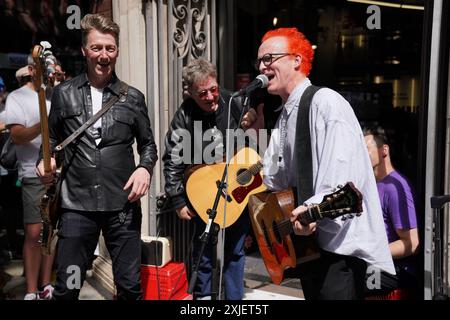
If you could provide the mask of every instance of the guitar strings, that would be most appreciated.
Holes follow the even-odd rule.
[[[260,171],[262,167],[262,163],[259,161],[258,162],[247,169],[236,177],[235,182],[239,183],[240,185],[245,184],[245,182],[251,178],[251,176],[254,176]]]
[[[267,229],[274,231],[272,232],[282,233],[281,236],[284,236],[285,233],[289,234],[292,231],[293,227],[292,222],[288,219],[284,219],[278,223],[274,224],[276,225]],[[325,214],[329,214],[333,212],[338,212],[340,211],[345,212],[343,211],[351,212],[352,208],[349,206],[335,210],[332,210],[334,209],[324,211],[323,209],[327,207],[330,204],[327,202],[334,202],[332,197],[326,200],[328,201],[326,201],[315,206],[318,210],[321,216]],[[260,163],[259,161],[257,164]],[[318,220],[317,217],[316,220]]]

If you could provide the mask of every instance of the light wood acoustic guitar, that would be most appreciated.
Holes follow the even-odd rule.
[[[263,182],[261,170],[263,166],[259,155],[254,149],[246,147],[239,150],[230,160],[228,170],[228,189],[222,192],[217,209],[217,214],[214,221],[222,228],[226,228],[236,222],[246,206],[249,198],[252,194],[264,191],[266,188]],[[216,197],[217,191],[221,181],[226,164],[224,163],[206,165],[205,164],[194,166],[187,171],[186,176],[186,192],[190,203],[202,220],[207,223],[209,219],[207,210],[212,208]],[[226,216],[224,208],[225,200],[226,202]]]
[[[280,284],[285,277],[285,272],[299,264],[318,258],[320,255],[315,240],[313,236],[295,236],[291,238],[290,234],[293,233],[293,225],[289,218],[291,213],[296,208],[295,191],[291,188],[276,192],[264,192],[252,195],[249,199],[249,215],[257,242],[268,273],[275,284]],[[304,225],[326,218],[334,219],[341,216],[345,219],[360,215],[362,211],[362,196],[351,181],[344,186],[340,188],[335,192],[325,196],[320,204],[311,206],[309,210],[297,218]]]

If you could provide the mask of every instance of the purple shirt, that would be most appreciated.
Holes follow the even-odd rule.
[[[417,219],[413,194],[411,187],[407,179],[396,171],[394,171],[376,184],[378,189],[388,241],[390,243],[399,239],[395,229],[412,229],[417,228]],[[409,259],[403,259],[395,261],[397,265],[401,265],[410,271],[413,271]]]

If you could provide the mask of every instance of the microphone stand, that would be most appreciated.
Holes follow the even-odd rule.
[[[205,249],[209,242],[212,246],[211,269],[211,299],[216,301],[217,297],[217,276],[216,272],[217,266],[217,251],[216,247],[218,238],[217,237],[220,227],[217,223],[214,222],[217,213],[217,209],[221,195],[225,192],[227,186],[225,182],[227,171],[227,165],[224,170],[222,178],[219,184],[214,203],[212,208],[207,209],[207,213],[209,217],[208,222],[203,233],[200,237],[201,245],[199,253],[195,263],[189,285],[188,292],[190,294],[192,294],[197,280],[198,274],[198,269]]]
[[[230,158],[228,155],[228,147],[226,153],[226,163],[220,183],[217,186],[217,191],[212,208],[207,209],[207,213],[209,218],[204,231],[200,237],[201,245],[199,253],[193,267],[193,271],[190,279],[187,293],[192,294],[198,277],[198,269],[205,249],[208,244],[211,243],[212,252],[211,259],[211,300],[217,300],[218,292],[217,269],[217,250],[218,234],[220,227],[214,220],[217,214],[217,209],[221,196],[224,197],[225,203],[228,201],[227,185],[226,181],[228,177],[228,169]],[[238,125],[239,127],[245,112],[248,108],[248,97],[245,95],[243,106]],[[228,107],[228,117],[231,117],[231,107]],[[230,146],[230,142],[227,136],[226,146]],[[231,106],[232,97],[230,97],[229,105]],[[226,215],[226,207],[223,214]],[[231,126],[228,123],[228,128]]]

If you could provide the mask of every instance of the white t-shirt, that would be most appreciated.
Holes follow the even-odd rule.
[[[98,89],[94,87],[91,86],[92,105],[93,111],[93,115],[94,115],[99,111],[101,110],[102,106],[103,93],[103,89]],[[101,117],[91,126],[95,129],[101,129],[102,125],[102,119]],[[100,144],[101,138],[101,137],[95,139],[96,145]]]
[[[317,236],[319,246],[325,250],[339,254],[355,256],[366,261],[368,264],[392,274],[396,274],[388,244],[381,207],[373,171],[360,125],[349,103],[338,93],[328,88],[324,88],[317,91],[312,100],[309,117],[313,166],[313,182],[314,196],[306,200],[304,204],[317,204],[322,202],[324,196],[333,192],[338,185],[344,185],[351,180],[363,195],[363,211],[361,216],[343,221],[339,218],[333,220],[325,219],[319,221]],[[264,182],[269,190],[280,190],[297,185],[297,175],[299,163],[294,154],[296,122],[299,102],[304,91],[310,84],[310,80],[306,79],[302,83],[298,84],[291,94],[278,120],[266,151],[264,159]],[[281,144],[284,150],[279,150]],[[283,131],[282,125],[286,126]]]
[[[6,103],[6,125],[18,124],[28,128],[40,122],[38,93],[27,86],[22,86],[22,87],[10,93],[7,98]],[[39,135],[28,143],[17,145],[17,156],[19,164],[18,173],[19,179],[33,177],[37,177],[35,172],[36,162],[39,156],[39,151],[41,143],[41,135]],[[46,100],[47,108],[47,116],[50,109],[50,101]]]

